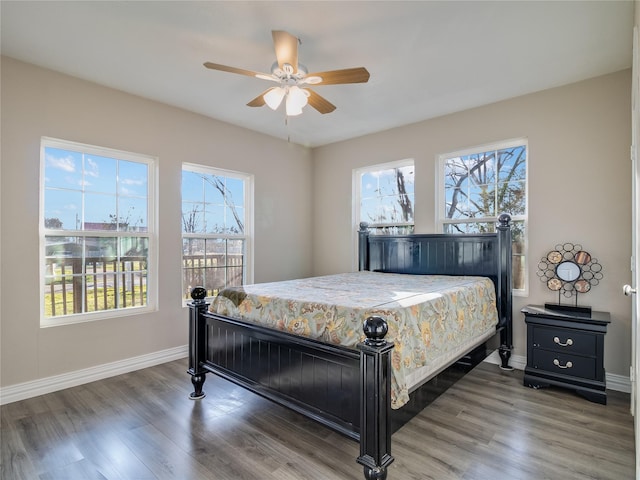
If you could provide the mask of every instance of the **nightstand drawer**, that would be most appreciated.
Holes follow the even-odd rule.
[[[550,327],[536,326],[533,329],[533,346],[564,353],[596,356],[597,353],[596,348],[596,337],[593,333],[587,332],[581,332],[574,329],[567,329]]]
[[[531,364],[532,368],[552,373],[566,375],[594,380],[601,380],[597,378],[596,357],[584,357],[577,355],[564,354],[535,348],[533,351],[533,358]]]

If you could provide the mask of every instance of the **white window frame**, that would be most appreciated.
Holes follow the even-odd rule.
[[[244,233],[240,235],[228,234],[200,233],[186,233],[182,231],[182,219],[180,223],[181,239],[181,291],[182,305],[185,306],[191,300],[185,297],[186,287],[183,283],[184,279],[182,257],[182,247],[184,239],[188,238],[209,239],[242,239],[245,241],[244,276],[244,284],[253,284],[254,272],[253,252],[254,210],[254,175],[252,174],[193,163],[183,162],[181,172],[185,170],[210,175],[217,175],[239,179],[245,181],[244,196]],[[181,195],[181,207],[182,205],[182,193]]]
[[[143,306],[137,306],[90,312],[78,313],[49,317],[45,317],[45,268],[40,268],[39,278],[40,300],[40,328],[72,324],[147,313],[158,310],[157,251],[157,203],[156,190],[157,168],[157,157],[48,137],[41,137],[40,160],[39,235],[39,247],[40,265],[45,266],[46,246],[46,236],[89,237],[133,237],[148,238],[148,245],[146,289],[147,304]],[[147,165],[147,232],[117,231],[69,230],[58,230],[45,228],[45,149],[48,147],[80,152],[86,154],[145,164]]]
[[[530,150],[527,138],[523,137],[481,145],[452,152],[445,153],[437,155],[436,162],[436,213],[435,217],[436,221],[436,226],[440,232],[444,232],[444,226],[448,223],[458,223],[445,218],[444,214],[446,202],[445,195],[445,173],[444,169],[445,161],[450,158],[470,155],[495,150],[506,149],[519,146],[525,146],[527,153],[525,171],[526,175],[525,186],[525,215],[511,215],[512,221],[523,221],[525,230],[523,255],[525,259],[524,288],[520,289],[513,289],[513,296],[528,296],[529,292],[529,278],[530,268],[528,264],[529,255],[528,248],[528,216],[529,190],[528,186],[529,180]],[[479,217],[480,221],[497,222],[497,216],[488,216],[486,217]]]
[[[360,216],[361,212],[361,200],[362,196],[361,187],[361,178],[363,174],[382,170],[386,170],[411,166],[415,169],[415,160],[412,158],[397,160],[353,169],[352,174],[352,217],[353,221],[352,226],[352,243],[353,247],[352,256],[352,269],[358,270],[358,238],[357,231],[362,220]],[[415,227],[415,189],[414,192],[414,222],[393,224],[393,226],[401,225]],[[377,226],[386,226],[381,224]]]

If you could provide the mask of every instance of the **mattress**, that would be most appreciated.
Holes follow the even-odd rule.
[[[494,334],[498,319],[494,286],[491,280],[483,277],[428,275],[412,275],[362,271],[294,280],[232,287],[221,291],[209,307],[211,312],[291,333],[353,348],[365,339],[362,328],[364,320],[371,315],[381,316],[387,321],[389,329],[386,339],[395,345],[391,355],[392,368],[391,397],[392,408],[399,408],[408,401],[410,390]]]

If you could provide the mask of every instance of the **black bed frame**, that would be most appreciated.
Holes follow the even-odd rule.
[[[192,290],[193,301],[189,303],[189,372],[194,388],[190,398],[199,400],[205,396],[203,389],[206,373],[211,372],[304,415],[359,442],[360,452],[357,462],[363,465],[365,479],[385,480],[387,476],[387,467],[395,460],[391,455],[390,354],[394,344],[384,340],[388,326],[382,317],[370,317],[362,322],[366,340],[355,349],[329,344],[252,324],[208,312],[204,288],[197,287]],[[450,235],[446,234],[370,235],[364,223],[359,230],[359,269],[395,273],[488,276],[494,281],[498,306],[501,367],[507,369],[512,347],[511,250],[510,216],[503,214],[499,218],[495,234]]]

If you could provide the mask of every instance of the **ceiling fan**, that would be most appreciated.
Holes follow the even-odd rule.
[[[206,68],[249,76],[275,82],[279,85],[271,87],[246,104],[251,107],[260,107],[266,104],[275,111],[286,97],[285,103],[287,116],[294,116],[302,113],[302,108],[308,104],[322,114],[330,113],[336,109],[334,105],[311,89],[307,85],[322,85],[360,83],[366,83],[370,76],[366,68],[361,67],[313,73],[309,74],[306,67],[298,62],[298,38],[284,31],[271,31],[277,60],[273,63],[270,74],[263,73],[207,62],[203,63]]]

